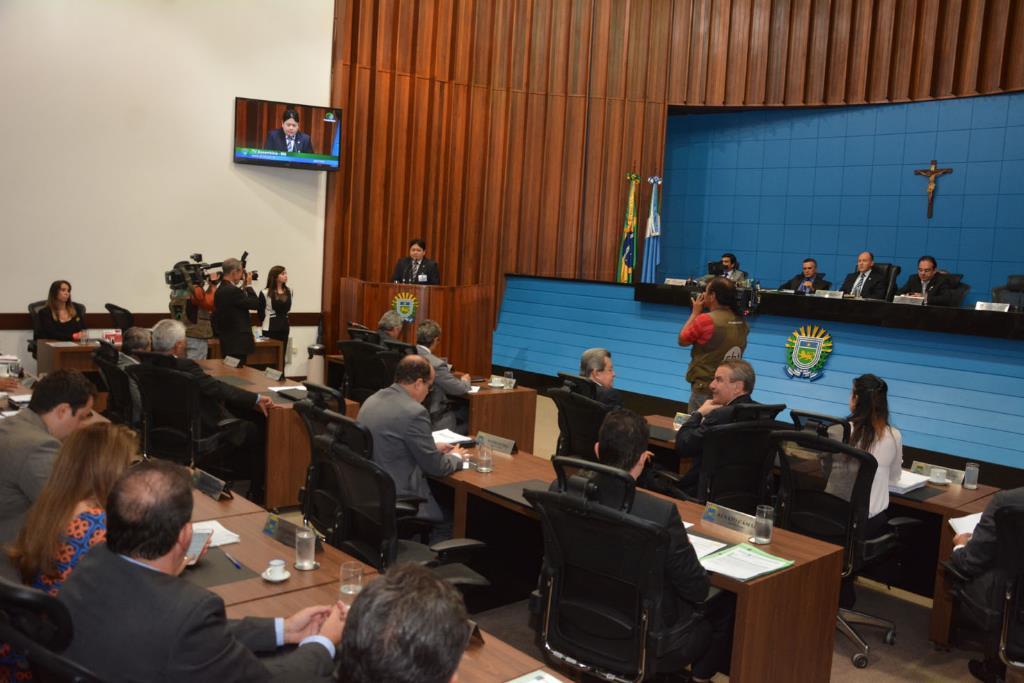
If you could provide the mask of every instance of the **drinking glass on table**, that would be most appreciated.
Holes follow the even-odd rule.
[[[296,532],[295,539],[296,558],[295,567],[300,570],[310,570],[316,568],[315,557],[315,534],[311,529],[305,528],[301,528]]]
[[[476,466],[477,471],[481,473],[488,473],[493,471],[493,460],[492,449],[486,445],[480,444],[477,449]]]
[[[503,388],[506,389],[510,389],[514,388],[515,380],[513,371],[509,370],[504,371]]]
[[[973,490],[977,488],[980,468],[979,464],[974,462],[968,462],[965,467],[965,470],[963,482],[963,488]]]
[[[773,527],[774,510],[772,506],[768,505],[758,505],[756,509],[756,514],[754,524],[754,535],[750,540],[756,544],[767,544],[771,543]]]
[[[349,561],[341,564],[340,573],[340,592],[342,596],[351,596],[360,592],[362,585],[362,566],[359,562]]]

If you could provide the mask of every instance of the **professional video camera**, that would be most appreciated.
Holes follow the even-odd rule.
[[[202,254],[196,253],[190,255],[191,261],[180,261],[174,264],[171,270],[165,272],[165,283],[173,290],[185,289],[190,286],[201,286],[209,277],[208,271],[221,267],[222,262],[210,263],[204,263]]]

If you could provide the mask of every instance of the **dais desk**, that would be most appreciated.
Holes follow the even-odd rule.
[[[39,373],[48,373],[58,369],[73,369],[85,372],[94,372],[98,371],[91,354],[100,346],[95,342],[69,344],[48,340],[39,340],[37,347],[37,369]],[[284,367],[284,345],[279,340],[265,339],[257,339],[254,353],[249,355],[247,362],[251,364],[269,365],[283,371]],[[209,360],[223,359],[218,338],[209,339]]]

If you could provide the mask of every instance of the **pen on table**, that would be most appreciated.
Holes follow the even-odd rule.
[[[240,563],[236,559],[226,552],[222,554],[224,554],[227,558],[235,567],[235,568],[240,570],[242,567]]]

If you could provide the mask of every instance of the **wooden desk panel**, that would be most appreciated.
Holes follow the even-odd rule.
[[[483,632],[484,644],[471,643],[465,652],[458,669],[458,679],[464,683],[490,683],[509,680],[542,668],[560,681],[570,681],[554,671],[545,667],[543,663],[516,649],[489,633]],[[339,599],[338,583],[336,582],[271,597],[244,602],[228,607],[227,612],[229,618],[236,619],[247,617],[271,617],[288,616],[310,605],[329,605]],[[343,601],[350,603],[349,596],[342,596]],[[364,576],[364,582],[373,579],[369,576]]]
[[[291,575],[289,579],[280,583],[271,583],[257,577],[213,587],[209,589],[220,596],[228,606],[252,600],[274,596],[338,581],[342,562],[357,561],[350,556],[325,544],[315,557],[321,567],[307,572],[294,569],[294,548],[289,547],[262,533],[268,513],[264,511],[230,517],[222,520],[223,526],[241,537],[241,542],[221,547],[244,566],[257,573],[263,572],[271,559],[284,559]],[[372,567],[363,564],[365,574],[377,573]]]
[[[258,505],[239,495],[229,500],[216,501],[197,490],[193,489],[193,508],[192,521],[202,521],[216,519],[220,520],[231,517],[248,514],[259,513],[266,513],[266,511]]]
[[[37,372],[41,374],[51,372],[58,369],[73,369],[85,372],[94,372],[98,371],[91,355],[100,345],[94,342],[69,346],[56,346],[57,342],[39,340],[37,348]],[[284,371],[284,345],[278,340],[264,339],[256,341],[255,352],[248,357],[248,363],[267,364]],[[209,348],[208,359],[213,360],[222,359],[219,340],[215,338],[208,340]]]
[[[477,393],[466,395],[469,405],[469,435],[473,436],[479,431],[515,440],[519,450],[533,453],[536,415],[537,393],[535,389],[524,387],[519,387],[509,390],[491,388],[485,385]]]
[[[266,448],[266,506],[271,509],[298,505],[298,489],[304,485],[310,458],[310,447],[308,434],[300,417],[292,408],[292,402],[274,404],[267,417]],[[262,372],[249,368],[230,368],[219,360],[199,361],[199,365],[209,374],[216,377],[239,377],[248,383],[241,388],[258,393],[269,393],[270,386],[303,386],[291,380],[271,381]],[[345,415],[354,419],[360,405],[345,398]]]
[[[711,573],[712,585],[737,594],[737,609],[730,681],[827,681],[830,674],[843,552],[839,547],[777,528],[766,551],[795,561],[794,565],[784,570],[746,582],[741,582]],[[537,515],[531,508],[487,492],[484,488],[534,479],[546,481],[555,479],[550,461],[521,452],[517,456],[494,455],[494,472],[484,474],[471,470],[464,470],[438,481],[452,486],[455,494],[453,524],[456,537],[465,533],[468,496],[473,495],[536,519]],[[701,521],[702,506],[659,496],[675,503],[683,520],[694,523],[689,532],[732,543],[746,540],[745,535]]]
[[[268,365],[284,372],[285,364],[284,353],[285,349],[283,343],[277,340],[269,339],[256,339],[254,352],[248,355],[246,363],[251,364]],[[208,359],[220,360],[224,357],[220,347],[219,338],[212,338],[208,340]]]
[[[672,417],[660,415],[648,415],[644,418],[650,426],[656,426],[670,429],[674,429],[674,421]],[[675,442],[658,439],[651,437],[648,442],[652,445],[671,450],[675,450]]]

